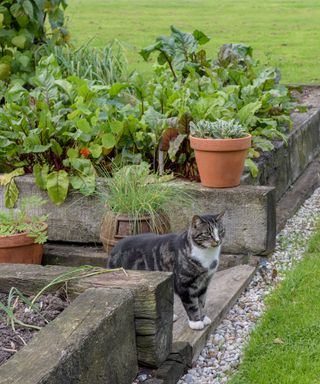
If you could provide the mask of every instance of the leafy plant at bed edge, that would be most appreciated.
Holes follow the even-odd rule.
[[[253,137],[253,146],[250,150],[247,162],[252,175],[256,176],[258,171],[254,159],[260,156],[261,152],[273,150],[273,140],[285,140],[291,122],[289,114],[296,107],[289,89],[279,84],[279,72],[269,68],[259,71],[250,47],[240,44],[231,44],[222,46],[215,60],[207,58],[207,53],[201,46],[210,39],[198,29],[192,33],[184,33],[172,26],[170,38],[160,37],[156,43],[140,52],[146,60],[154,52],[158,52],[158,64],[154,69],[153,76],[148,82],[136,72],[124,83],[116,82],[111,85],[97,85],[96,79],[90,81],[74,76],[64,77],[56,60],[52,55],[39,61],[33,81],[34,88],[30,92],[18,85],[10,86],[3,94],[5,103],[0,109],[0,172],[11,172],[17,168],[26,173],[33,173],[37,184],[42,190],[46,190],[54,203],[61,204],[65,199],[70,187],[86,195],[94,193],[96,176],[101,164],[109,169],[111,162],[137,164],[145,160],[151,165],[153,170],[163,174],[168,171],[193,179],[198,177],[193,152],[188,141],[190,121],[209,120],[234,120],[242,124]],[[15,173],[6,184],[6,199],[12,207],[18,195],[14,182]]]
[[[213,121],[220,119],[230,120],[235,119],[241,123],[253,137],[253,148],[250,149],[247,163],[253,176],[257,176],[258,169],[252,159],[259,157],[261,152],[273,150],[273,141],[278,140],[286,141],[287,131],[293,125],[289,114],[296,108],[300,108],[292,98],[290,88],[279,84],[280,74],[276,68],[266,68],[259,71],[258,62],[252,57],[252,48],[243,44],[226,44],[221,47],[216,59],[207,59],[207,55],[204,49],[198,50],[200,44],[204,44],[210,40],[206,35],[197,30],[192,33],[184,33],[171,26],[171,35],[167,37],[160,37],[156,39],[156,43],[144,49],[140,53],[146,61],[152,53],[158,53],[158,67],[155,71],[154,90],[154,95],[158,102],[153,102],[155,109],[168,117],[173,116],[180,116],[184,113],[189,113],[193,120],[207,119]],[[178,89],[185,96],[181,97],[176,95]],[[171,133],[173,139],[178,136]],[[166,112],[164,104],[168,107]]]
[[[33,208],[37,208],[46,203],[47,201],[37,196],[32,196],[21,199],[19,208],[15,209],[11,208],[8,210],[0,212],[0,236],[8,236],[22,233],[26,233],[28,237],[33,238],[35,243],[42,244],[46,242],[48,237],[45,224],[48,218],[48,215],[36,215],[31,213]]]
[[[95,172],[94,165],[117,145],[123,132],[123,122],[115,120],[117,108],[108,102],[108,87],[93,85],[87,81],[74,76],[63,79],[58,65],[52,55],[41,60],[38,67],[34,78],[35,88],[29,91],[19,85],[15,85],[9,88],[5,95],[6,102],[0,109],[0,167],[1,171],[9,172],[16,167],[22,168],[25,173],[33,173],[37,184],[39,188],[48,192],[50,198],[54,203],[59,204],[65,200],[70,185],[85,195],[91,194],[95,189]]]

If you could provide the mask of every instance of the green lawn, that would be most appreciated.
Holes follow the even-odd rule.
[[[320,383],[320,256],[320,230],[312,239],[309,246],[309,253],[305,256],[304,260],[297,265],[294,270],[290,271],[282,284],[274,292],[268,300],[268,308],[256,330],[252,335],[244,356],[244,360],[237,375],[230,380],[230,384],[313,384]]]
[[[144,71],[148,71],[149,66],[139,57],[138,52],[141,48],[152,43],[159,34],[168,34],[171,23],[184,31],[191,31],[197,28],[204,31],[212,37],[209,47],[214,54],[218,46],[224,43],[241,42],[251,45],[254,49],[254,54],[261,62],[279,66],[283,74],[283,81],[293,83],[320,83],[320,70],[319,66],[320,50],[320,0],[267,0],[263,1],[249,0],[236,1],[231,0],[95,0],[69,0],[69,6],[66,13],[68,18],[67,23],[75,44],[79,45],[94,37],[91,44],[97,46],[103,46],[115,38],[121,41],[126,48],[131,68],[138,68]]]

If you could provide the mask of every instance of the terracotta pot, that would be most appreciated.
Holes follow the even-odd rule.
[[[102,222],[100,232],[100,239],[103,244],[105,251],[109,254],[116,243],[127,236],[145,233],[150,233],[152,232],[162,234],[170,232],[170,225],[168,216],[164,213],[159,214],[155,219],[155,222],[153,222],[150,215],[146,215],[135,218],[130,217],[127,215],[118,215],[110,211],[107,211]]]
[[[43,253],[43,245],[41,244],[34,243],[34,240],[25,233],[6,236],[0,236],[0,263],[13,263],[36,264],[41,264]],[[44,230],[47,231],[47,225]]]
[[[190,145],[194,150],[197,164],[199,171],[201,183],[204,186],[214,188],[219,188],[234,187],[240,185],[240,178],[243,171],[244,165],[248,150],[251,145],[251,135],[246,136],[246,137],[234,139],[208,139],[198,138],[190,136]]]

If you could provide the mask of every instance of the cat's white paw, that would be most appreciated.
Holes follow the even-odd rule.
[[[190,321],[189,319],[189,327],[194,330],[202,330],[204,328],[204,324],[203,321]]]
[[[178,318],[179,317],[175,314],[173,314],[173,322],[175,322]]]
[[[206,325],[210,325],[212,323],[211,319],[207,316],[205,316],[203,320],[203,323],[206,327]]]

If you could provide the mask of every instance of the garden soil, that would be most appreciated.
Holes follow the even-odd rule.
[[[19,298],[15,298],[12,305],[14,312],[14,316],[23,323],[39,327],[44,327],[49,322],[59,315],[68,305],[69,301],[64,291],[59,291],[55,293],[43,295],[37,300],[37,310],[30,310],[28,306]],[[21,326],[15,323],[13,328],[10,321],[8,325],[7,317],[3,309],[0,308],[0,365],[6,361],[26,344],[38,331],[38,330]],[[8,294],[0,293],[0,302],[7,307]]]

